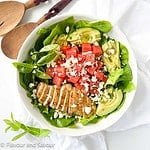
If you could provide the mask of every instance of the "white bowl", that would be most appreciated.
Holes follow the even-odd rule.
[[[89,134],[103,130],[109,127],[119,120],[122,115],[126,112],[130,105],[133,99],[135,94],[135,90],[129,93],[127,93],[125,101],[123,105],[120,110],[115,112],[111,114],[106,118],[99,121],[98,123],[80,127],[81,128],[66,128],[68,127],[62,128],[58,128],[54,126],[51,125],[42,115],[39,111],[38,109],[34,108],[32,104],[31,105],[31,100],[27,97],[26,92],[20,85],[19,82],[19,75],[17,72],[17,81],[19,93],[24,106],[31,115],[40,123],[43,128],[47,128],[58,133],[66,135],[75,136],[79,136]],[[70,15],[62,15],[51,19],[43,23],[33,31],[32,32],[26,40],[20,50],[17,61],[18,60],[20,62],[24,61],[28,53],[29,49],[33,46],[35,42],[38,37],[37,32],[40,28],[49,26],[49,25],[53,24],[70,16],[72,16]],[[121,42],[125,45],[126,45],[129,51],[129,54],[130,58],[129,63],[131,67],[133,75],[133,81],[136,86],[137,82],[137,67],[135,58],[132,50],[125,36],[120,30],[117,26],[114,26],[112,31],[110,35]],[[86,16],[72,15],[73,16],[77,19],[99,20],[101,19],[97,18]]]

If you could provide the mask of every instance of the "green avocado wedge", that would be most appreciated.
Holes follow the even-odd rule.
[[[99,31],[95,29],[91,28],[80,28],[78,29],[72,33],[68,36],[67,41],[71,43],[72,44],[78,44],[87,43],[91,43],[91,44],[97,41],[98,40],[100,40],[101,36]]]
[[[105,43],[102,47],[104,53],[103,58],[103,60],[109,72],[111,72],[117,69],[120,69],[121,68],[120,55],[119,42],[113,40],[109,40],[109,41]]]
[[[118,107],[121,103],[123,99],[123,94],[122,90],[118,89],[116,89],[110,88],[112,89],[107,89],[107,95],[108,93],[107,97],[105,92],[104,95],[103,94],[98,105],[98,107],[96,113],[99,116],[103,116],[107,115],[117,109]]]

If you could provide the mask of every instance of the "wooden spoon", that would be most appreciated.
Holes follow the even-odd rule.
[[[40,4],[42,2],[48,1],[46,0],[30,0],[25,3],[25,4],[20,2],[14,1],[8,1],[0,2],[0,35],[6,34],[7,33],[13,29],[13,28],[17,26],[22,19],[26,10],[30,8]]]
[[[23,43],[27,37],[32,31],[35,28],[43,22],[55,16],[56,15],[69,4],[72,0],[61,0],[56,4],[41,18],[36,22],[32,22],[28,23],[18,26],[11,31],[6,34],[2,40],[1,46],[2,50],[6,56],[13,59],[17,58],[18,54],[19,51]]]

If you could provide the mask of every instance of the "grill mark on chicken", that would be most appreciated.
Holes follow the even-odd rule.
[[[51,84],[51,86],[45,83],[41,82],[39,84],[37,88],[37,92],[36,94],[39,101],[41,103],[45,106],[49,106],[55,109],[57,109],[69,115],[73,115],[82,116],[86,118],[90,117],[91,115],[95,113],[96,109],[96,107],[92,100],[90,99],[79,90],[69,84],[64,84],[63,86],[59,87],[55,85],[53,87]],[[88,107],[90,111],[87,112],[85,109],[87,109]]]

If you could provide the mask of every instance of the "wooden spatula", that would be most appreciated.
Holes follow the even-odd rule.
[[[22,19],[26,10],[30,8],[40,4],[42,2],[48,1],[46,0],[30,0],[25,3],[25,4],[20,2],[14,1],[8,1],[0,2],[0,35],[6,34],[7,33],[13,29],[13,28],[17,26]]]
[[[23,43],[27,37],[32,31],[35,28],[40,24],[48,19],[49,19],[55,16],[69,4],[72,0],[60,0],[57,4],[52,7],[45,15],[36,22],[32,22],[28,23],[18,26],[11,31],[9,32],[3,37],[1,45],[2,50],[6,56],[13,59],[17,58],[18,53]]]

